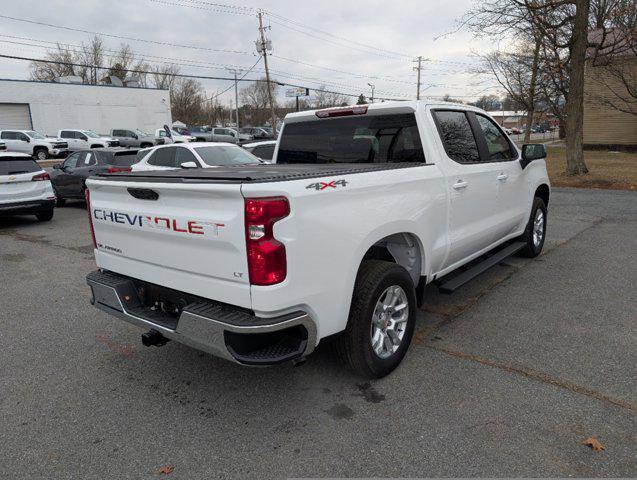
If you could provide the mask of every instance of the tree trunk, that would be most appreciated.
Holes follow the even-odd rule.
[[[541,40],[539,36],[535,34],[535,44],[530,84],[529,87],[529,97],[527,102],[528,108],[524,138],[523,143],[530,143],[531,130],[533,123],[533,119],[535,107],[535,102],[537,77],[539,66],[539,57],[541,44]]]
[[[578,175],[588,173],[583,154],[583,114],[584,92],[584,77],[587,43],[588,20],[590,5],[590,0],[576,0],[576,11],[571,40],[571,63],[569,83],[569,93],[566,105],[566,158],[567,162],[566,171],[567,175]]]

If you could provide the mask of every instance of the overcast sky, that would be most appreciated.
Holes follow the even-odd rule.
[[[248,69],[258,60],[254,43],[258,35],[256,11],[260,8],[273,14],[264,16],[273,48],[270,64],[275,79],[312,88],[324,83],[328,89],[349,93],[370,95],[369,82],[375,85],[376,97],[415,98],[416,73],[412,61],[418,55],[431,59],[423,64],[421,95],[440,96],[447,93],[468,100],[481,94],[498,92],[491,78],[468,73],[475,60],[470,53],[490,48],[485,42],[476,40],[467,32],[454,33],[435,40],[439,36],[455,29],[457,21],[470,6],[472,0],[398,0],[336,1],[316,0],[305,2],[288,0],[255,2],[251,0],[218,2],[203,0],[40,0],[0,1],[0,15],[3,15],[83,30],[161,42],[199,47],[197,49],[104,37],[106,48],[115,49],[125,40],[139,56],[150,55],[180,59],[182,73],[212,76],[229,76],[225,65]],[[43,45],[56,41],[77,44],[88,41],[92,34],[0,18],[0,54],[41,57],[46,50],[36,46],[18,45],[13,42]],[[0,78],[29,78],[28,63],[0,58]],[[225,81],[202,80],[208,96],[220,93],[232,84]],[[256,78],[264,74],[262,61],[245,78]],[[219,97],[227,105],[235,96],[232,89]],[[214,50],[232,50],[246,53],[219,52]],[[148,61],[162,61],[149,56]]]

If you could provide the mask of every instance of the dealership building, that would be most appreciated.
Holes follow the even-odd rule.
[[[0,129],[31,129],[46,135],[56,135],[59,130],[68,128],[92,130],[101,134],[109,133],[113,129],[139,129],[143,131],[151,131],[171,123],[170,95],[168,90],[135,87],[13,80],[0,79]]]

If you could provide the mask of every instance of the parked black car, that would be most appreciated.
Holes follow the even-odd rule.
[[[57,206],[63,206],[67,199],[84,199],[85,182],[88,177],[95,174],[105,172],[112,173],[130,171],[133,164],[137,162],[137,149],[113,148],[97,148],[77,151],[69,155],[63,163],[55,165],[50,177],[57,200]]]

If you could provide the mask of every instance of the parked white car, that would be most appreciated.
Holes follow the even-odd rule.
[[[58,137],[64,140],[68,143],[68,147],[70,151],[74,151],[83,150],[91,148],[100,148],[115,147],[119,146],[119,140],[109,136],[102,136],[90,130],[72,129],[62,129],[58,131]]]
[[[155,131],[155,135],[160,138],[164,139],[166,144],[173,143],[185,143],[196,142],[197,140],[196,136],[187,135],[183,135],[179,133],[174,130],[171,130],[172,139],[168,137],[167,132],[162,128]]]
[[[183,168],[208,168],[221,166],[259,164],[261,163],[258,158],[236,145],[227,143],[213,142],[198,142],[194,143],[167,145],[154,147],[141,152],[143,156],[138,162],[132,165],[132,171],[169,170]]]
[[[543,145],[525,145],[521,152],[496,122],[484,111],[467,105],[413,101],[384,103],[287,114],[272,164],[102,175],[87,180],[97,270],[86,277],[96,307],[149,331],[142,336],[145,345],[161,345],[172,339],[244,365],[266,365],[299,360],[313,351],[320,340],[334,335],[338,355],[363,377],[382,377],[398,366],[410,345],[425,285],[435,281],[447,293],[517,251],[531,258],[541,253],[545,239],[550,191]],[[459,273],[455,270],[483,256],[479,264]]]
[[[0,138],[6,145],[8,151],[26,153],[33,156],[39,160],[44,160],[50,157],[62,157],[68,155],[68,143],[62,139],[47,137],[38,132],[31,130],[2,130],[0,133]]]
[[[36,162],[31,155],[27,154],[10,152],[0,152],[0,217],[18,215],[35,215],[41,221],[48,221],[53,218],[55,202],[55,197],[49,175]]]

